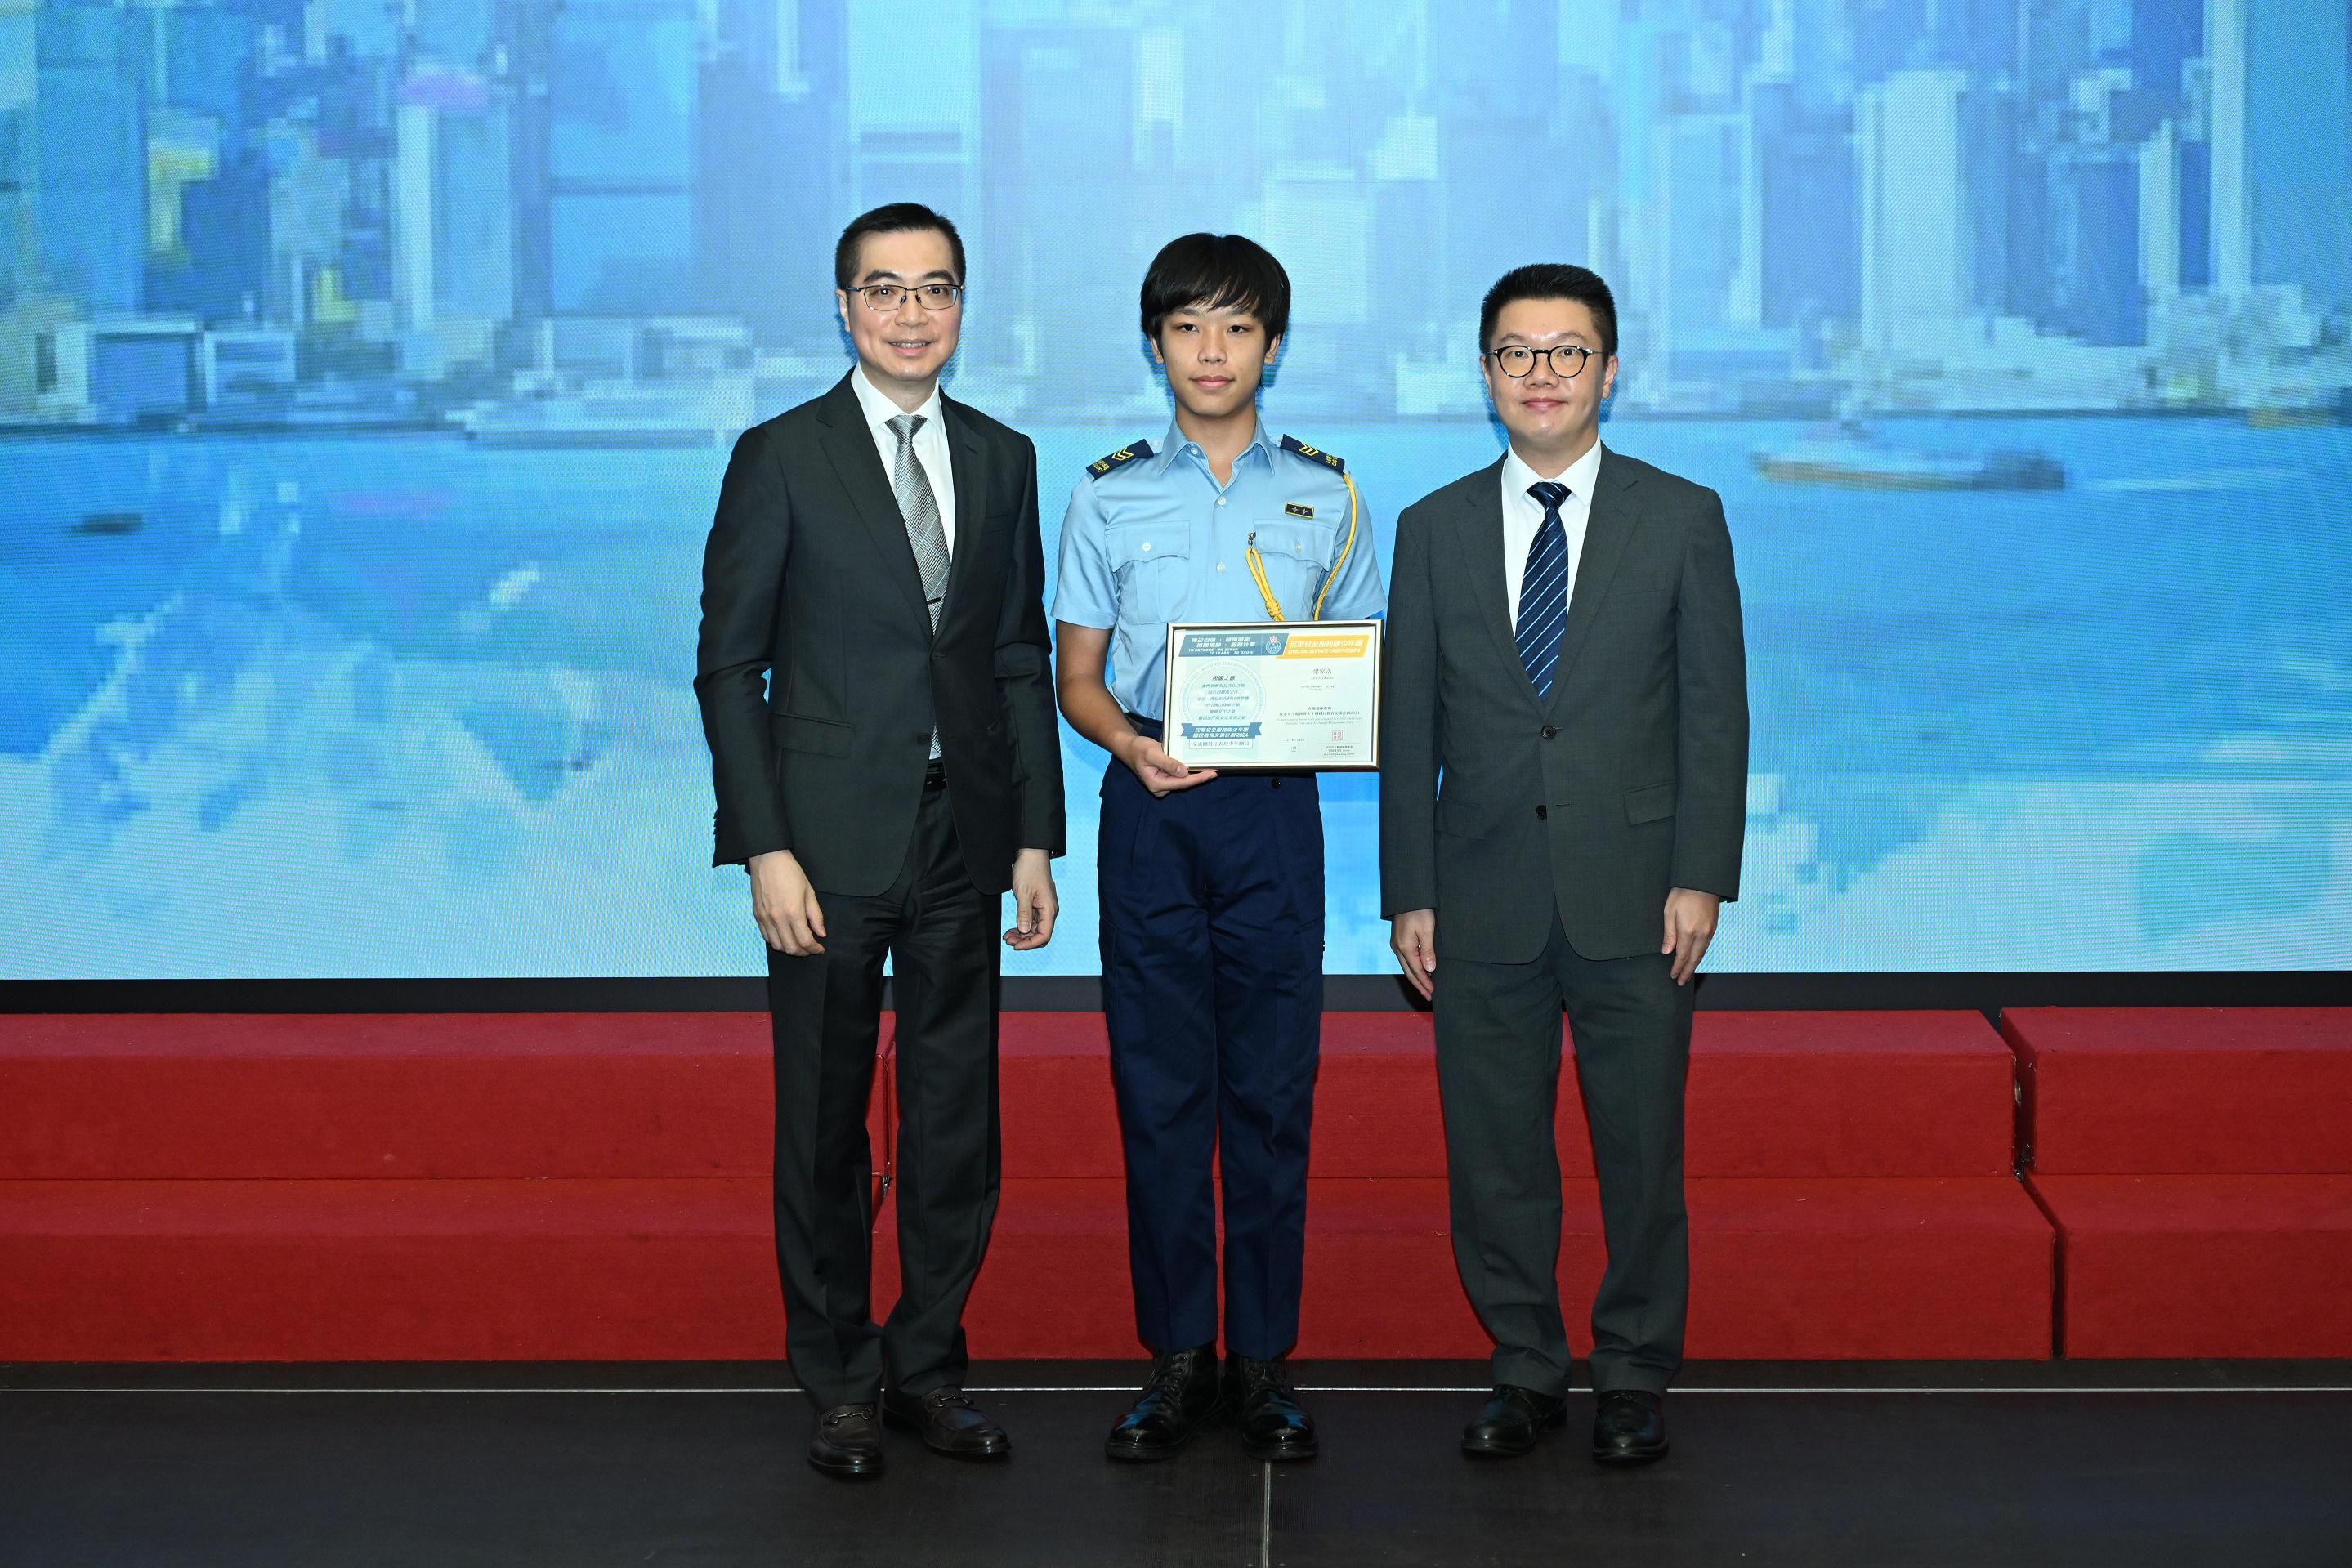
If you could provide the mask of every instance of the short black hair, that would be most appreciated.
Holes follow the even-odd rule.
[[[1291,289],[1286,272],[1272,254],[1246,236],[1202,232],[1183,235],[1163,246],[1150,265],[1140,290],[1140,312],[1144,335],[1154,341],[1168,315],[1191,308],[1234,308],[1255,317],[1272,339],[1286,331]]]
[[[966,282],[966,256],[959,232],[948,218],[924,204],[914,203],[894,203],[877,207],[857,216],[845,228],[836,245],[835,256],[836,287],[845,290],[855,285],[861,242],[870,235],[934,230],[945,235],[950,250],[955,282]]]
[[[1480,309],[1479,340],[1482,351],[1490,350],[1499,313],[1508,304],[1524,299],[1569,299],[1585,304],[1591,311],[1600,330],[1604,358],[1615,358],[1618,346],[1618,319],[1612,289],[1598,274],[1584,267],[1567,264],[1531,264],[1508,270],[1486,292]]]

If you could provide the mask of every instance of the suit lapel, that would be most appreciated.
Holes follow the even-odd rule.
[[[978,568],[974,564],[982,552],[976,548],[984,520],[988,468],[986,445],[963,407],[942,395],[941,402],[955,490],[955,530],[951,545],[949,581],[941,618],[957,604],[961,589]]]
[[[845,375],[820,405],[819,419],[828,427],[821,442],[859,517],[883,561],[885,574],[898,584],[911,612],[919,617],[928,634],[930,624],[919,572],[890,483],[856,395]]]
[[[1496,642],[1499,653],[1518,675],[1519,685],[1532,704],[1536,695],[1520,663],[1509,614],[1502,507],[1499,489],[1501,460],[1467,478],[1462,525],[1464,552],[1483,620]]]
[[[1554,679],[1550,701],[1557,703],[1592,627],[1597,611],[1618,568],[1638,520],[1637,507],[1627,493],[1638,476],[1636,469],[1617,463],[1604,446],[1588,513],[1582,559],[1576,564],[1575,581],[1567,615],[1563,643]]]

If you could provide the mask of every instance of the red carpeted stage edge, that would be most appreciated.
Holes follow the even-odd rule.
[[[759,1359],[782,1351],[765,1183],[771,1094],[764,1016],[720,1013],[0,1016],[0,1361]],[[2011,1010],[1998,1030],[1973,1012],[1701,1012],[1694,1051],[1688,1113],[1694,1358],[2344,1357],[2352,1348],[2352,1009]],[[1317,1114],[1302,1357],[1467,1357],[1486,1350],[1451,1264],[1430,1024],[1414,1013],[1329,1014]],[[1133,1356],[1120,1160],[1098,1015],[1016,1012],[1003,1025],[1004,1194],[994,1244],[966,1319],[975,1354],[993,1359]],[[1559,1266],[1570,1302],[1587,1300],[1601,1263],[1596,1200],[1572,1071],[1564,1070],[1559,1122],[1570,1225]],[[881,1300],[895,1290],[887,1207],[877,1226]],[[877,1160],[888,1096],[877,1092]]]

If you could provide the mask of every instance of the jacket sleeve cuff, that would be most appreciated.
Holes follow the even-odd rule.
[[[1738,874],[1737,867],[1686,865],[1677,863],[1671,868],[1670,886],[1712,894],[1727,902],[1736,902],[1738,897]]]

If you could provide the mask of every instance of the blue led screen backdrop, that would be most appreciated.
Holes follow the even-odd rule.
[[[1474,367],[1476,302],[1497,272],[1531,258],[1589,262],[1619,289],[1624,365],[1605,439],[1723,492],[1746,592],[1756,727],[1746,886],[1709,962],[1721,971],[2304,967],[2352,966],[2352,5],[2243,0],[1753,0],[1740,4],[1139,0],[1113,5],[730,0],[0,0],[0,975],[18,977],[743,974],[761,965],[739,871],[709,869],[708,768],[690,690],[700,546],[732,434],[828,386],[847,363],[829,291],[832,238],[864,206],[918,198],[962,225],[973,286],[951,390],[1036,437],[1048,554],[1085,462],[1169,423],[1133,315],[1141,268],[1165,239],[1198,227],[1250,233],[1288,265],[1297,301],[1267,422],[1347,458],[1389,549],[1397,508],[1498,452]],[[1331,971],[1385,972],[1370,779],[1327,780]],[[1062,933],[1013,972],[1093,973],[1097,751],[1070,738]]]

